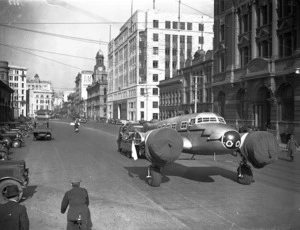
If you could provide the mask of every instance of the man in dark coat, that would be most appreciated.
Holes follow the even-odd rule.
[[[69,206],[68,212],[67,215],[67,230],[69,230],[78,229],[77,221],[80,217],[81,221],[81,229],[84,230],[90,230],[92,226],[90,215],[90,212],[88,207],[89,203],[89,198],[88,193],[86,189],[80,187],[80,180],[78,179],[74,179],[71,181],[72,187],[72,189],[66,192],[63,198],[61,205],[61,213],[64,214],[68,206]]]
[[[26,209],[26,207],[17,203],[18,197],[20,192],[19,191],[18,187],[15,185],[8,185],[7,188],[6,196],[7,200],[0,204],[0,229],[7,230],[29,230],[29,221]]]

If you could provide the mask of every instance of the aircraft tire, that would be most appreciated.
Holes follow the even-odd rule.
[[[15,148],[20,148],[21,146],[21,142],[17,140],[14,140],[12,143],[12,147]]]
[[[162,179],[162,176],[158,168],[151,167],[150,170],[151,178],[147,179],[148,184],[153,187],[159,187],[161,183]]]
[[[253,176],[251,168],[247,165],[242,165],[244,166],[240,166],[241,168],[242,177],[237,176],[237,181],[241,184],[246,185],[250,185],[253,181]],[[238,170],[239,172],[239,169]]]

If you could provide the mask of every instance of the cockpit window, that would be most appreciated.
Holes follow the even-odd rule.
[[[196,123],[196,119],[194,118],[193,117],[190,121],[190,125],[194,125]]]
[[[181,124],[180,129],[186,129],[187,127],[187,123],[189,122],[185,121],[182,121]]]
[[[172,129],[176,129],[176,123],[173,123],[172,125]]]

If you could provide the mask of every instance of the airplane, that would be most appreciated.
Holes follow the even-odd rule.
[[[135,131],[132,135],[132,151],[134,159],[137,159],[136,149],[140,156],[144,156],[151,164],[148,168],[147,183],[151,186],[156,187],[160,186],[162,179],[162,172],[163,168],[177,160],[182,152],[192,154],[192,158],[196,155],[212,155],[231,154],[242,158],[237,170],[237,181],[242,184],[247,185],[253,183],[253,176],[251,168],[248,164],[249,161],[254,168],[261,168],[277,160],[280,149],[277,139],[272,133],[265,131],[256,131],[245,133],[240,133],[233,127],[227,124],[224,118],[215,113],[209,112],[203,112],[173,117],[165,120],[145,123],[142,130]]]

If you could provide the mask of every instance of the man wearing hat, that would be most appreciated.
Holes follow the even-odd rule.
[[[18,198],[20,192],[17,186],[18,185],[10,185],[6,187],[6,192],[5,196],[7,199],[3,202],[5,203],[0,204],[0,227],[1,229],[10,230],[29,230],[29,221],[27,213],[26,208],[25,206],[21,205],[17,202]]]
[[[76,222],[80,215],[81,223],[82,221],[81,229],[84,230],[90,230],[92,226],[90,215],[90,212],[88,207],[89,203],[89,198],[87,190],[84,188],[80,187],[80,184],[81,180],[76,178],[71,181],[72,189],[66,192],[63,198],[61,205],[61,213],[64,214],[68,206],[70,206],[69,207],[67,215],[67,230],[79,229],[78,228],[78,226]]]

